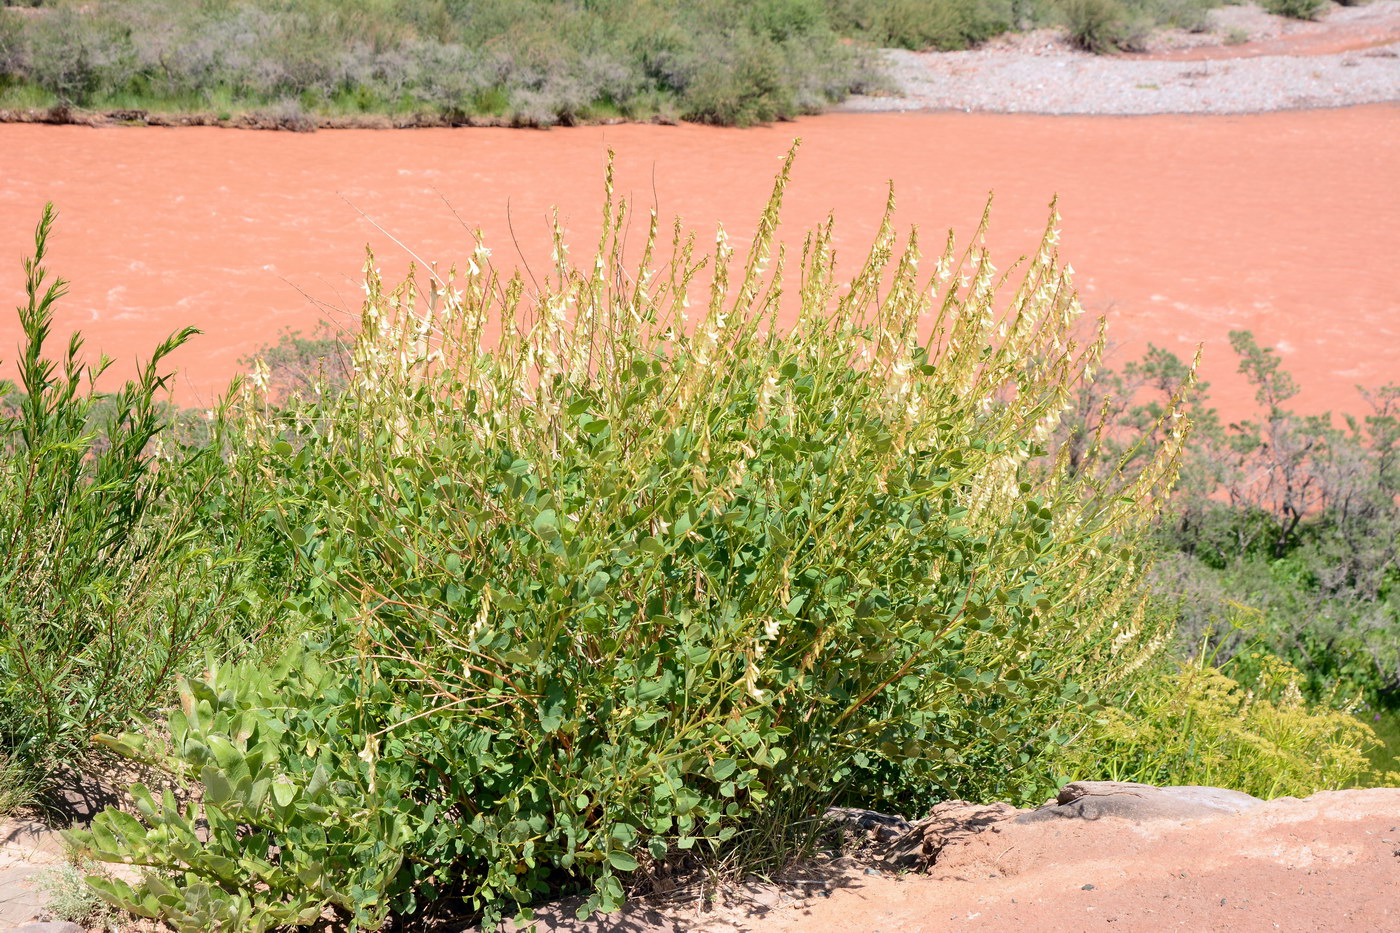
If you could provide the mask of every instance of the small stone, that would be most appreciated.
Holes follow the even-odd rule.
[[[1095,885],[1091,884],[1084,884],[1081,889],[1086,891],[1090,891],[1095,890]]]
[[[855,835],[861,835],[878,844],[889,844],[909,830],[911,824],[898,815],[885,814],[870,810],[858,808],[842,808],[832,807],[825,812],[825,819],[836,826]]]

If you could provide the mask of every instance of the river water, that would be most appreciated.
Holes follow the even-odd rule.
[[[356,312],[364,245],[372,245],[386,274],[402,273],[411,253],[446,264],[466,258],[472,243],[465,226],[483,228],[498,265],[547,266],[547,210],[557,204],[578,256],[586,258],[597,224],[606,149],[617,150],[619,192],[710,234],[721,220],[740,243],[753,227],[781,158],[795,137],[804,138],[785,213],[789,239],[834,211],[846,261],[868,245],[892,179],[902,221],[938,239],[948,226],[967,233],[995,191],[992,244],[1002,266],[1036,245],[1051,195],[1058,195],[1063,219],[1062,254],[1075,265],[1085,307],[1107,315],[1120,359],[1153,341],[1187,357],[1204,342],[1206,373],[1227,416],[1248,409],[1225,335],[1242,327],[1279,348],[1305,388],[1304,407],[1359,410],[1354,385],[1400,379],[1400,105],[1240,116],[1057,117],[945,113],[825,115],[751,130],[630,125],[540,131],[499,129],[347,130],[299,134],[196,128],[175,129],[0,125],[0,298],[19,297],[21,258],[44,201],[53,200],[61,211],[50,264],[74,283],[59,315],[58,332],[81,326],[91,348],[113,355],[122,374],[164,334],[190,323],[206,332],[178,355],[180,400],[195,404],[219,391],[247,354],[288,328],[309,329],[322,319],[341,324]],[[9,314],[0,317],[0,359],[11,360],[19,329]]]

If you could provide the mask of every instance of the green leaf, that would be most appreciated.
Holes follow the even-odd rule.
[[[596,572],[589,578],[586,589],[586,595],[591,598],[599,595],[605,591],[611,579],[609,574],[600,570]]]
[[[233,793],[233,788],[223,771],[213,765],[206,765],[201,772],[201,781],[205,790],[205,800],[217,806],[222,806],[231,800]]]
[[[274,781],[271,789],[274,800],[279,808],[287,808],[297,796],[297,787],[283,779]]]
[[[309,798],[315,798],[328,786],[330,778],[329,774],[323,766],[318,764],[305,788],[305,796]]]
[[[631,855],[620,850],[613,850],[608,853],[608,860],[613,867],[619,870],[628,872],[635,871],[639,866],[638,861]]]

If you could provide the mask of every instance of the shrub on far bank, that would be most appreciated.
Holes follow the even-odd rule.
[[[1014,0],[848,0],[829,0],[833,27],[841,33],[859,36],[878,45],[921,50],[930,49],[955,50],[968,48],[1009,30],[1028,24],[1032,11],[1029,4]]]
[[[1127,6],[1119,0],[1061,0],[1060,10],[1067,29],[1070,42],[1083,50],[1100,54],[1140,48],[1148,27],[1134,17]]]
[[[238,3],[177,3],[172,0],[58,0],[34,16],[0,8],[0,105],[211,113],[226,118],[257,115],[266,125],[305,128],[318,116],[382,115],[454,121],[482,118],[539,127],[602,119],[677,119],[740,125],[807,114],[883,82],[875,46],[949,50],[969,48],[1007,31],[1066,22],[1077,45],[1096,52],[1135,48],[1146,30],[1159,24],[1204,30],[1210,0],[648,0],[580,4],[538,0],[495,0],[466,4],[443,0],[405,0],[389,5],[373,0],[244,0]]]
[[[1209,28],[1208,10],[1220,4],[1214,0],[940,0],[936,2],[917,0],[830,0],[832,26],[839,32],[859,37],[875,44],[919,50],[956,50],[972,47],[1003,33],[1063,24],[1068,29],[1071,42],[1082,49],[1099,54],[1138,50],[1153,27],[1171,27],[1200,32]]]
[[[185,4],[162,0],[105,0],[95,3],[62,2],[38,17],[0,12],[0,78],[16,94],[38,88],[63,104],[84,107],[258,113],[297,129],[313,115],[381,114],[500,118],[524,126],[547,126],[608,117],[675,117],[738,123],[789,118],[819,109],[873,78],[861,54],[837,41],[817,0],[697,0],[676,4],[660,2],[565,4],[544,0],[502,0],[464,5],[443,0],[409,0],[389,6],[373,0],[310,0],[294,4],[265,0],[228,4]]]
[[[1329,6],[1328,0],[1262,0],[1262,4],[1267,11],[1275,15],[1304,20],[1316,20]]]

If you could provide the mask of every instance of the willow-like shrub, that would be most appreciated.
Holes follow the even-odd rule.
[[[1080,308],[1056,255],[1054,222],[1014,283],[994,269],[981,237],[959,254],[951,238],[925,278],[916,234],[900,245],[888,212],[868,256],[846,285],[838,282],[830,221],[807,236],[796,277],[776,237],[785,166],[742,263],[723,231],[706,259],[677,223],[668,262],[655,259],[662,237],[654,212],[634,262],[623,254],[629,207],[608,197],[597,256],[575,266],[556,230],[554,271],[545,281],[499,277],[479,247],[463,269],[384,287],[371,259],[350,387],[282,401],[244,397],[244,450],[279,489],[284,525],[304,564],[304,585],[289,604],[318,636],[282,668],[226,667],[190,691],[162,741],[128,736],[110,743],[206,787],[207,839],[169,800],[144,803],[146,823],[108,815],[85,841],[102,857],[156,866],[143,888],[108,882],[114,901],[198,930],[313,922],[329,905],[367,929],[436,901],[487,915],[572,887],[590,892],[582,911],[617,907],[627,880],[666,859],[735,856],[746,866],[770,866],[790,851],[794,828],[837,799],[915,811],[946,795],[1033,801],[1054,787],[1056,761],[1092,700],[1130,679],[1168,634],[1145,609],[1136,538],[1172,478],[1182,427],[1112,496],[1048,458],[1045,445],[1077,382],[1101,349],[1072,339]]]
[[[133,380],[108,393],[96,388],[112,360],[84,364],[82,336],[74,334],[57,355],[50,353],[55,310],[68,286],[45,266],[48,243],[57,215],[49,204],[35,229],[33,257],[23,260],[25,302],[16,308],[21,342],[17,359],[10,360],[18,382],[0,379],[0,815],[56,782],[55,776],[82,763],[94,732],[122,727],[133,713],[146,713],[168,704],[178,674],[200,670],[202,656],[254,638],[243,603],[238,520],[203,492],[223,470],[210,445],[190,450],[169,442],[166,358],[198,331],[183,328],[156,346]]]

